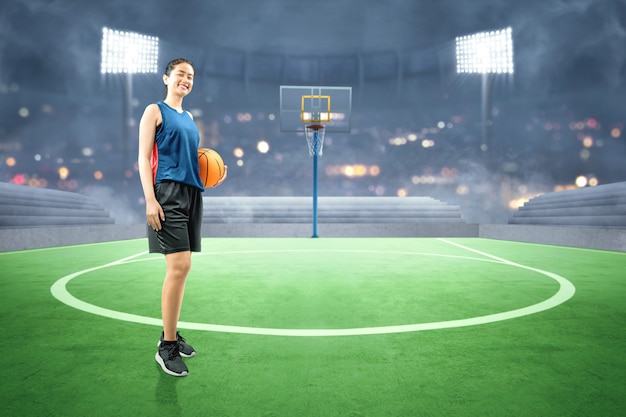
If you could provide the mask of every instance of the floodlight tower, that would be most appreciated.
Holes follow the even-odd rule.
[[[510,28],[456,37],[456,63],[457,73],[482,74],[481,92],[482,100],[482,129],[483,127],[481,150],[485,153],[488,165],[490,165],[491,128],[492,124],[491,115],[491,74],[514,74],[512,29]]]
[[[103,27],[102,34],[101,74],[124,74],[123,124],[121,169],[123,174],[128,167],[128,158],[130,142],[132,138],[130,131],[133,124],[132,109],[133,83],[132,85],[133,74],[142,73],[157,73],[159,42],[158,37],[143,35],[138,33],[121,31]]]

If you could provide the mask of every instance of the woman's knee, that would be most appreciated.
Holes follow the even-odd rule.
[[[189,272],[191,268],[191,258],[189,253],[185,252],[166,255],[166,267],[169,272],[178,276],[182,277],[186,277]]]

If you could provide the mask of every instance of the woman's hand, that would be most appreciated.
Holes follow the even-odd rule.
[[[165,221],[164,213],[160,204],[155,200],[146,201],[146,216],[148,224],[151,227],[156,231],[160,231],[162,227],[160,222]]]

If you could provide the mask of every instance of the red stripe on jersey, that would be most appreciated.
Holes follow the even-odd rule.
[[[152,170],[153,185],[156,184],[156,178],[158,166],[158,147],[156,142],[155,140],[153,147],[151,155],[151,159],[150,159]]]

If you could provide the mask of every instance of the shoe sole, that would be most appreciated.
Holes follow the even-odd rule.
[[[158,352],[157,352],[155,356],[155,358],[156,362],[160,365],[163,371],[168,374],[177,377],[181,377],[186,376],[188,375],[188,371],[184,371],[181,373],[177,373],[170,370],[166,367],[164,362]]]
[[[179,352],[180,356],[187,358],[188,358],[192,357],[196,355],[196,353],[195,351],[190,354],[186,354],[180,351]],[[161,341],[158,341],[157,346],[158,347],[162,346],[161,345]]]

